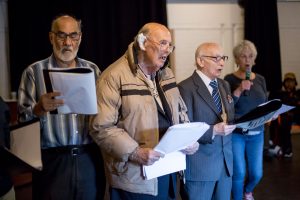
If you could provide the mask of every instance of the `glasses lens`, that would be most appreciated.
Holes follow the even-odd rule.
[[[200,57],[208,58],[214,62],[217,63],[219,63],[222,59],[224,62],[228,60],[228,56],[202,56]]]
[[[79,40],[81,35],[80,33],[74,32],[73,32],[69,34],[67,34],[63,32],[59,32],[55,33],[54,31],[54,33],[59,40],[66,40],[68,36],[71,40]]]
[[[58,32],[54,34],[58,37],[57,38],[62,40],[66,39],[68,35],[66,33],[62,32]]]
[[[216,56],[218,57],[213,57],[215,62],[220,62],[222,59],[224,62],[228,60],[228,56]]]
[[[222,56],[223,61],[227,61],[228,60],[228,56]]]
[[[175,46],[172,45],[172,44],[165,40],[161,40],[163,41],[160,41],[160,49],[162,50],[166,50],[166,49],[171,53],[172,53],[175,47]]]
[[[72,32],[74,33],[70,33],[69,36],[70,38],[74,40],[78,40],[80,36],[80,34],[76,32]]]

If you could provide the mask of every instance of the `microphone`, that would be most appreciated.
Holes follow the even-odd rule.
[[[251,72],[251,68],[249,67],[246,68],[246,73],[245,80],[250,80]],[[248,96],[249,94],[249,90],[245,90],[244,92],[244,96]]]

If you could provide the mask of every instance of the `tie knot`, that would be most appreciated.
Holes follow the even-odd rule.
[[[218,87],[217,86],[217,82],[214,80],[209,83],[209,84],[213,89],[217,89]]]

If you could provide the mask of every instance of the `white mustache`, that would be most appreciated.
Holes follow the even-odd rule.
[[[70,51],[74,51],[70,48],[65,47],[61,49],[61,52]]]

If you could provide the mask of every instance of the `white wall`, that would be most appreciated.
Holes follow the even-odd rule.
[[[169,28],[173,31],[174,41],[176,48],[171,60],[173,68],[177,81],[179,82],[192,74],[195,69],[194,54],[197,47],[203,42],[211,41],[219,43],[224,48],[224,54],[229,56],[229,60],[225,65],[222,75],[222,77],[234,70],[234,62],[232,54],[232,50],[235,44],[243,38],[243,18],[243,10],[236,4],[215,4],[191,3],[187,4],[179,3],[172,3],[167,5],[168,21]]]
[[[280,34],[280,43],[281,55],[282,73],[282,77],[287,72],[295,72],[299,85],[300,83],[300,1],[296,2],[279,2],[278,5],[279,20]]]
[[[176,48],[174,55],[170,56],[174,72],[178,82],[186,78],[191,75],[195,68],[194,61],[194,53],[197,46],[201,43],[207,41],[214,41],[222,45],[224,49],[224,53],[229,56],[229,60],[226,64],[222,76],[235,70],[234,62],[232,53],[232,49],[237,42],[243,38],[243,29],[244,21],[243,10],[235,3],[168,3],[167,7],[169,28],[173,31],[174,41]],[[282,76],[289,71],[295,72],[297,76],[298,82],[300,82],[300,54],[300,2],[278,2],[278,8],[281,52],[282,70]]]

